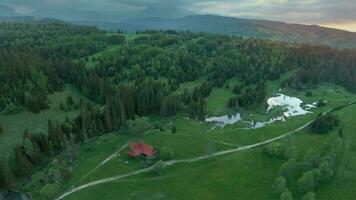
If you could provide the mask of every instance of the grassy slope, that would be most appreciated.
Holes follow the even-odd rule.
[[[238,153],[190,164],[181,164],[168,168],[162,176],[157,176],[150,174],[144,174],[92,187],[70,195],[66,199],[166,199],[252,199],[277,199],[270,187],[277,175],[280,166],[284,161],[280,159],[269,157],[259,149]],[[323,86],[313,90],[314,96],[308,98],[301,94],[307,103],[322,99],[329,101],[328,106],[324,108],[316,109],[314,114],[294,118],[282,123],[276,123],[261,129],[253,130],[242,130],[236,125],[206,133],[209,128],[207,124],[202,124],[192,120],[183,119],[179,117],[173,122],[177,127],[177,134],[167,132],[158,132],[142,137],[146,142],[153,144],[158,149],[163,146],[169,146],[175,149],[177,158],[192,157],[230,148],[212,140],[217,140],[242,145],[254,143],[282,134],[299,126],[312,119],[320,112],[327,110],[331,107],[341,104],[355,97],[340,88],[328,86]],[[335,195],[342,191],[344,196],[350,198],[355,178],[351,179],[349,175],[356,169],[355,159],[345,158],[342,167],[347,169],[341,169],[334,183],[330,186],[321,187],[317,192],[321,199],[328,199],[329,194],[337,199],[345,199]],[[83,183],[139,169],[139,162],[131,160],[125,155],[125,151],[119,157],[111,161],[87,178],[81,182]],[[110,151],[104,151],[105,156],[100,153],[96,154],[103,151],[100,148],[111,146],[104,142],[98,145],[93,144],[91,152],[82,153],[78,162],[79,164],[70,180],[66,186],[68,188],[92,168],[87,166],[94,166],[110,154]],[[306,150],[310,148],[320,149],[326,140],[337,132],[324,136],[311,134],[307,130],[291,138],[297,146],[301,158]],[[354,140],[352,136],[353,125],[346,126],[348,121],[353,120],[356,111],[353,106],[338,113],[342,119],[342,125],[345,129],[345,136],[350,144],[346,150],[348,157],[352,157],[356,152],[352,145]],[[112,150],[116,149],[131,138],[126,136],[112,135],[110,141]],[[296,196],[299,197],[294,180],[289,186]],[[339,182],[344,182],[346,179],[351,185],[347,187],[338,186]],[[171,123],[167,119],[161,123],[166,124],[167,131]],[[125,161],[130,161],[126,165]]]
[[[51,119],[53,121],[64,121],[65,117],[73,118],[77,115],[78,111],[74,110],[67,112],[60,110],[59,106],[60,102],[65,102],[68,95],[72,96],[75,102],[79,102],[79,93],[75,89],[68,85],[63,92],[56,92],[48,96],[50,103],[50,108],[46,110],[42,111],[38,114],[33,113],[29,111],[23,111],[16,114],[6,115],[0,114],[0,123],[4,125],[4,133],[0,137],[0,152],[5,152],[0,154],[3,156],[9,156],[11,152],[13,146],[22,142],[22,135],[25,130],[33,131],[39,129],[47,130],[48,119]]]
[[[318,190],[321,199],[337,200],[346,199],[356,199],[355,195],[356,181],[356,145],[355,147],[356,139],[356,117],[356,106],[354,105],[346,110],[342,110],[338,112],[338,115],[342,117],[341,125],[344,131],[344,140],[346,144],[344,148],[344,152],[341,163],[336,173],[336,178],[330,186],[325,186]]]
[[[210,115],[214,116],[225,115],[225,114],[233,112],[233,110],[229,109],[227,106],[229,99],[235,95],[232,91],[234,85],[238,83],[237,79],[232,79],[228,81],[229,85],[229,88],[225,88],[225,87],[214,89],[207,99],[207,114]]]

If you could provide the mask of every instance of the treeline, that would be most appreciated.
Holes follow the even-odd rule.
[[[228,102],[228,107],[230,108],[243,107],[247,107],[258,104],[262,103],[264,101],[266,94],[265,87],[265,83],[261,83],[254,87],[248,86],[250,87],[244,87],[244,88],[239,85],[235,85],[233,89],[233,91],[235,94],[235,96],[231,97]]]
[[[40,54],[46,58],[77,58],[93,54],[109,45],[122,43],[122,40],[118,39],[120,37],[112,36],[107,36],[104,31],[102,31],[95,27],[73,25],[66,23],[48,23],[44,22],[24,23],[14,23],[10,22],[8,23],[0,23],[0,47],[11,48],[28,48],[35,49],[40,52]]]
[[[237,106],[246,107],[259,103],[265,99],[265,81],[278,79],[281,74],[293,68],[294,64],[289,61],[290,53],[290,49],[285,45],[252,39],[245,39],[220,35],[184,32],[180,33],[174,32],[149,32],[149,35],[137,39],[131,43],[122,46],[117,52],[97,58],[98,63],[94,70],[100,78],[110,79],[111,84],[120,85],[130,82],[144,82],[148,79],[164,82],[166,85],[167,97],[171,93],[182,93],[179,86],[187,82],[199,80],[203,78],[207,79],[203,84],[190,91],[190,95],[187,95],[187,91],[183,91],[181,101],[174,104],[182,104],[190,108],[188,112],[200,119],[204,119],[204,100],[210,93],[214,87],[224,87],[226,80],[233,78],[239,79],[241,89],[231,101],[231,107]],[[97,91],[93,96],[98,97]],[[151,87],[147,85],[144,87]]]
[[[295,47],[294,51],[293,62],[300,68],[297,74],[286,81],[284,84],[286,86],[292,87],[296,89],[302,89],[303,87],[317,84],[321,82],[325,82],[332,83],[343,86],[348,90],[352,92],[356,92],[356,50],[350,49],[341,50],[323,46],[300,45]]]
[[[47,95],[55,91],[60,91],[65,83],[77,83],[79,86],[81,83],[78,79],[82,81],[87,77],[92,78],[93,74],[86,70],[84,66],[71,62],[70,59],[90,55],[110,45],[126,43],[123,35],[106,35],[106,33],[94,27],[80,26],[72,25],[64,23],[51,23],[39,22],[37,23],[0,23],[0,112],[7,114],[15,113],[20,111],[25,107],[36,113],[44,109],[48,108]]]
[[[43,109],[48,108],[47,101],[47,94],[51,92],[61,90],[63,82],[56,72],[56,62],[44,59],[36,53],[30,49],[23,48],[21,52],[19,49],[8,49],[0,48],[0,111],[2,111],[6,114],[8,114],[20,111],[22,106],[24,106],[36,113]]]

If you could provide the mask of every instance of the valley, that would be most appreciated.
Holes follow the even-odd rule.
[[[168,31],[149,31],[136,34],[110,33],[91,27],[62,24],[25,24],[4,24],[2,37],[6,38],[6,48],[0,48],[0,77],[4,84],[0,89],[0,124],[2,128],[0,135],[0,182],[2,187],[25,192],[35,200],[64,199],[82,200],[89,199],[280,199],[290,195],[295,199],[304,199],[309,196],[315,196],[319,199],[353,199],[353,189],[356,185],[355,172],[355,108],[355,49],[341,50],[323,46],[288,44],[263,40],[216,34]],[[131,144],[141,141],[153,147],[156,154],[152,157],[142,155],[133,158],[127,154],[132,150]],[[41,33],[52,39],[47,43],[42,43]],[[23,46],[28,47],[29,53],[22,53]],[[16,34],[22,39],[14,40]],[[64,30],[60,35],[56,29]]]

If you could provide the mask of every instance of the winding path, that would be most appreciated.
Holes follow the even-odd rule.
[[[175,164],[182,163],[186,163],[197,162],[197,161],[209,159],[224,155],[233,153],[258,147],[271,143],[275,141],[280,140],[288,136],[298,132],[309,126],[314,120],[312,120],[297,129],[296,129],[287,133],[271,139],[250,145],[240,147],[228,150],[216,152],[211,154],[201,156],[193,158],[187,159],[181,159],[166,161],[163,163],[167,166],[171,166]],[[114,181],[120,179],[140,174],[150,171],[154,168],[154,164],[153,166],[135,171],[120,175],[106,178],[88,183],[77,187],[70,190],[66,192],[56,199],[56,200],[60,200],[69,195],[80,190],[93,186],[100,184]]]
[[[188,159],[180,159],[167,161],[163,162],[165,166],[171,166],[175,164],[184,163],[190,163],[199,161],[213,158],[224,155],[233,153],[250,149],[260,147],[273,142],[280,140],[298,132],[304,129],[313,123],[314,119],[297,128],[282,135],[254,144],[243,146],[228,150],[221,151],[210,154]],[[77,187],[70,190],[66,192],[55,200],[60,200],[71,194],[84,189],[90,187],[100,184],[114,181],[120,179],[140,174],[151,171],[155,166],[155,165],[146,168],[134,171],[124,174],[110,177],[91,182]],[[355,104],[355,102],[351,102],[349,104],[343,105],[345,106],[338,109],[344,108],[350,105]],[[333,109],[323,113],[323,115],[327,114],[327,113],[335,111],[337,109]]]
[[[102,166],[111,160],[117,157],[118,154],[130,144],[128,143],[125,144],[117,151],[111,155],[99,164],[92,169],[91,171],[81,178],[72,186],[70,187],[72,188],[86,178]]]

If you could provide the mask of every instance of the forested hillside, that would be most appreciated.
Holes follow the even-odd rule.
[[[215,88],[233,88],[233,95],[225,106],[234,110],[247,109],[262,105],[266,98],[267,82],[277,81],[287,73],[292,74],[281,86],[294,89],[310,89],[323,82],[338,84],[356,93],[356,50],[339,50],[321,46],[300,45],[214,34],[170,31],[162,32],[143,32],[141,36],[131,41],[125,40],[125,36],[121,34],[106,33],[93,27],[77,26],[61,23],[0,23],[0,111],[5,115],[17,113],[26,108],[36,113],[48,108],[48,95],[54,92],[63,90],[65,84],[72,84],[84,98],[75,103],[70,97],[61,105],[63,109],[68,108],[78,109],[78,114],[73,120],[67,119],[62,123],[54,122],[50,119],[44,119],[48,125],[48,130],[25,130],[21,143],[10,150],[12,155],[0,162],[0,186],[8,188],[18,187],[30,191],[38,187],[37,183],[30,185],[23,184],[27,178],[47,164],[58,154],[64,151],[69,163],[75,160],[79,144],[85,143],[108,132],[123,132],[128,129],[134,129],[135,134],[142,134],[146,129],[146,117],[152,115],[162,117],[173,116],[180,113],[188,114],[191,118],[204,121],[206,116],[206,100]],[[68,162],[56,162],[57,170],[47,181],[41,180],[39,185],[64,183],[70,176],[71,171]],[[114,45],[118,46],[116,50],[99,56],[89,56]],[[95,66],[90,68],[85,65],[89,62],[95,62]],[[233,86],[228,83],[233,78],[237,80]],[[0,125],[0,134],[12,134],[2,130]],[[198,83],[191,87],[185,86],[193,82]]]
[[[117,44],[121,41],[110,36],[106,36],[104,32],[92,27],[88,27],[74,26],[62,23],[46,23],[35,22],[31,23],[1,23],[0,26],[0,66],[1,94],[0,105],[0,109],[6,113],[10,113],[18,111],[23,105],[36,112],[47,107],[45,102],[47,94],[52,92],[61,90],[65,81],[74,80],[77,78],[70,79],[67,75],[79,68],[76,64],[70,62],[70,59],[77,58],[92,54],[103,49],[107,46]]]

